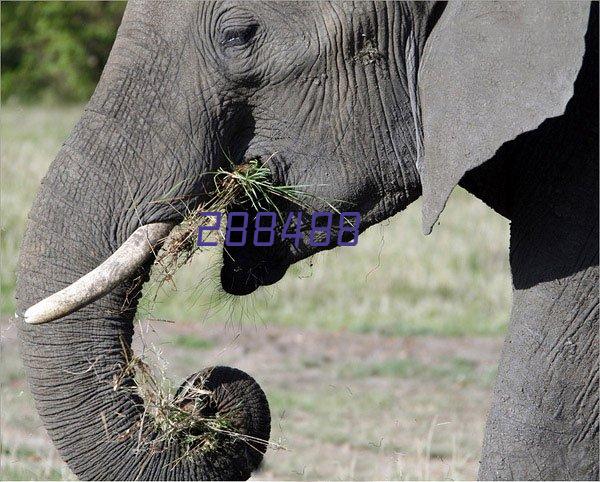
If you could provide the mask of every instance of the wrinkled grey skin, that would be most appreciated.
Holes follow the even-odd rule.
[[[422,193],[417,161],[422,146],[417,80],[426,41],[444,11],[444,5],[429,3],[193,3],[164,4],[129,3],[104,75],[82,117],[47,173],[32,209],[21,252],[17,291],[19,310],[23,310],[93,269],[118,248],[140,225],[160,221],[180,221],[182,211],[203,201],[210,180],[202,174],[226,166],[225,154],[239,164],[258,155],[268,160],[275,183],[308,185],[307,191],[339,208],[362,212],[362,230],[404,209]],[[460,183],[511,220],[511,263],[515,291],[511,325],[503,355],[484,444],[480,478],[598,478],[597,335],[597,178],[597,38],[588,37],[586,59],[572,100],[562,115],[504,145],[492,159],[467,173]],[[79,477],[111,479],[246,479],[261,459],[231,452],[199,456],[174,464],[184,450],[176,443],[158,450],[139,449],[135,435],[140,421],[139,399],[113,387],[112,378],[124,364],[123,345],[129,347],[133,333],[132,321],[141,284],[137,279],[126,283],[105,297],[60,320],[34,327],[18,322],[24,362],[39,414],[63,458]],[[289,265],[316,252],[314,248],[278,242],[273,249],[230,249],[233,258],[225,257],[220,279],[226,292],[245,294],[281,278]],[[241,389],[238,399],[252,407],[260,405]],[[312,199],[315,210],[330,210],[325,202]],[[249,410],[250,417],[266,418],[265,413]],[[155,202],[168,196],[172,202]],[[150,264],[139,275],[146,277]]]
[[[598,36],[598,12],[596,3],[586,40],[586,52],[581,70],[575,84],[575,93],[562,116],[546,120],[534,131],[525,133],[503,146],[492,160],[464,176],[461,184],[511,220],[510,262],[513,286],[513,302],[509,331],[504,346],[485,435],[479,476],[483,479],[598,479],[598,315]]]

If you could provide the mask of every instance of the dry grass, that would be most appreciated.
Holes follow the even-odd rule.
[[[141,422],[135,432],[123,435],[137,437],[139,450],[151,452],[176,443],[183,449],[181,457],[173,462],[175,466],[183,460],[204,454],[231,449],[238,442],[245,443],[254,451],[258,445],[275,449],[284,449],[280,445],[245,434],[238,429],[235,422],[226,413],[219,412],[213,391],[206,388],[212,370],[205,370],[185,380],[183,384],[177,388],[166,372],[166,365],[154,351],[145,345],[141,335],[142,355],[134,355],[131,350],[123,346],[125,362],[113,379],[113,389],[130,391],[143,399]],[[134,382],[133,386],[123,382],[132,378]],[[228,407],[229,412],[236,407]]]

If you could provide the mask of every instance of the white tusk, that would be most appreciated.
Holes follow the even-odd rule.
[[[111,291],[118,285],[135,274],[138,268],[142,266],[160,246],[173,228],[174,223],[152,223],[138,228],[112,255],[96,268],[65,288],[40,301],[25,311],[24,318],[27,323],[36,324],[48,322],[67,315],[98,299]]]

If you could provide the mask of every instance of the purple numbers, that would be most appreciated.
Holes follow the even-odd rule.
[[[314,247],[323,247],[329,245],[331,238],[331,230],[333,218],[333,214],[329,212],[313,212],[312,217],[309,239],[309,244]],[[316,220],[320,218],[326,218],[326,226],[318,226]],[[316,233],[323,233],[318,236],[321,240],[316,240]]]
[[[302,225],[301,221],[302,217],[302,212],[298,211],[299,212],[290,212],[283,227],[281,236],[282,240],[291,239],[295,247],[299,249],[300,242],[303,238],[303,234],[301,230]],[[291,232],[292,224],[294,225],[294,232]]]
[[[254,245],[259,247],[264,246],[271,246],[274,244],[275,236],[275,228],[277,220],[275,213],[271,212],[259,212],[256,216],[254,236]],[[270,218],[270,223],[266,226],[264,226],[261,220],[265,218]],[[261,241],[260,238],[264,239],[266,233],[267,237],[267,241]]]
[[[222,215],[220,212],[203,212],[199,214],[202,216],[215,216],[215,224],[211,226],[199,226],[198,231],[197,247],[212,246],[217,246],[218,243],[216,241],[212,242],[204,241],[203,238],[203,232],[208,231],[219,231],[222,217]]]
[[[258,212],[251,221],[248,212],[230,212],[227,216],[227,223],[224,242],[225,246],[242,247],[248,242],[257,247],[269,247],[274,245],[277,233],[278,215],[273,212]],[[334,213],[317,211],[312,213],[310,220],[310,229],[308,237],[308,245],[315,247],[325,247],[330,246],[334,243],[340,246],[354,246],[358,244],[360,213],[356,212],[345,212],[339,213],[339,224],[334,226]],[[304,233],[302,229],[303,213],[299,211],[288,213],[282,227],[280,239],[291,244],[298,248],[304,240]],[[203,233],[207,231],[219,231],[223,214],[216,212],[202,212],[200,216],[215,216],[215,225],[203,226],[198,227],[198,246],[217,246],[217,242],[203,241]],[[249,241],[248,236],[249,230],[252,235]]]
[[[244,212],[229,212],[227,219],[227,224],[225,241],[225,245],[234,247],[243,246],[246,244],[248,222],[248,213]],[[241,223],[242,224],[237,220],[241,219]]]
[[[329,246],[331,242],[333,214],[329,212],[313,212],[312,217],[309,239],[309,244],[314,247],[322,247]],[[339,225],[336,229],[337,233],[337,245],[342,246],[354,246],[358,244],[358,239],[360,219],[360,213],[356,212],[342,212],[339,216]],[[319,218],[326,218],[326,222],[325,226],[316,224]],[[317,239],[316,233],[323,233],[317,236],[321,239]]]
[[[338,232],[337,243],[340,246],[355,246],[358,244],[358,240],[360,217],[360,213],[356,212],[342,212],[340,215],[340,224]],[[350,215],[354,218],[352,222],[345,223]]]

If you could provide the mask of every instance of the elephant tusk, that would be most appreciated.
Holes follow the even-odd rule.
[[[44,299],[27,309],[24,314],[24,318],[27,323],[36,324],[48,322],[65,316],[81,308],[107,294],[122,282],[134,275],[139,268],[150,259],[151,255],[158,249],[175,225],[174,223],[164,223],[160,222],[141,226],[108,258],[100,265],[70,285]]]

